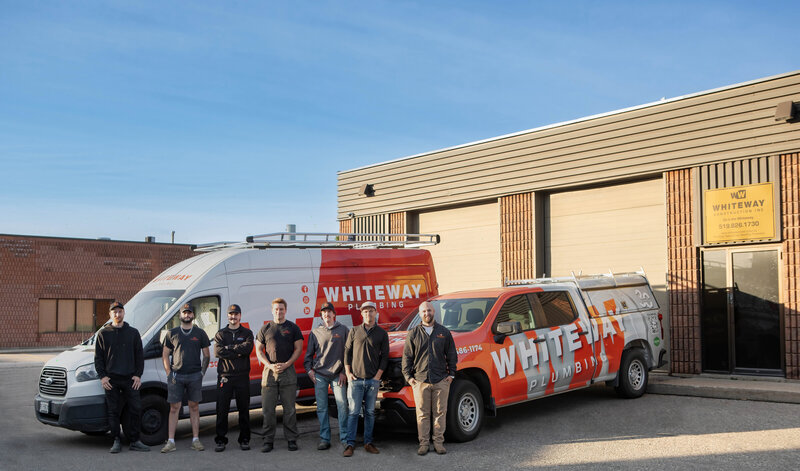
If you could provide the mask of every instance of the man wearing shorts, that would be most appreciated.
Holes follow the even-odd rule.
[[[179,326],[170,330],[165,338],[162,353],[162,359],[167,376],[168,394],[167,400],[170,404],[170,409],[168,429],[169,439],[160,452],[165,453],[176,451],[174,437],[183,398],[187,399],[193,436],[191,448],[198,451],[205,450],[199,439],[199,403],[201,399],[202,378],[209,364],[210,356],[210,341],[205,331],[194,325],[194,311],[188,302],[181,309]],[[202,363],[200,358],[202,351]]]

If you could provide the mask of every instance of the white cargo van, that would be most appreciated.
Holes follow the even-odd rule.
[[[161,359],[163,335],[179,324],[178,307],[188,302],[194,306],[197,325],[205,330],[210,339],[228,322],[221,311],[234,302],[242,307],[242,323],[256,333],[263,324],[272,319],[270,302],[278,296],[288,301],[287,318],[302,328],[306,342],[308,331],[320,323],[319,308],[324,302],[333,302],[340,322],[349,326],[360,324],[359,305],[367,300],[375,302],[380,313],[379,323],[387,327],[398,323],[423,301],[439,293],[430,252],[417,247],[438,243],[436,235],[276,233],[248,237],[246,241],[208,244],[194,248],[201,254],[170,267],[150,282],[125,305],[125,321],[140,331],[144,347],[145,369],[142,378],[142,442],[152,445],[164,442],[167,432],[166,378]],[[40,422],[92,434],[102,434],[108,430],[104,393],[94,367],[94,341],[93,337],[82,344],[62,353],[51,360],[42,369],[35,404],[36,417]],[[211,346],[211,363],[203,381],[203,399],[200,406],[201,414],[215,414],[216,387],[216,363]],[[251,408],[259,408],[261,367],[253,351],[251,358]],[[297,362],[299,398],[313,402],[313,386],[303,370],[301,357]],[[180,417],[188,417],[188,408],[184,406]]]

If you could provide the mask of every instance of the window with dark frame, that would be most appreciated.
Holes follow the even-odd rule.
[[[65,332],[93,332],[109,319],[108,310],[112,300],[76,299],[39,299],[38,333]]]

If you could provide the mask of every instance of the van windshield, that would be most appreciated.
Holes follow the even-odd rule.
[[[435,312],[434,317],[436,321],[453,332],[469,332],[475,330],[483,324],[487,315],[498,298],[491,298],[471,298],[443,299],[428,301],[433,305]],[[400,323],[394,330],[401,331],[409,330],[421,322],[417,309]]]
[[[184,294],[184,290],[155,290],[139,292],[125,304],[125,322],[136,328],[142,335]]]

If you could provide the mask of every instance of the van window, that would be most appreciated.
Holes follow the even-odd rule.
[[[471,332],[482,325],[488,312],[492,309],[497,298],[461,298],[459,299],[447,299],[430,301],[433,305],[435,312],[434,316],[436,321],[453,332]],[[421,323],[417,309],[400,324],[396,330],[401,331],[410,329]]]
[[[181,290],[154,290],[152,291],[141,291],[138,293],[125,304],[125,322],[134,327],[142,334],[150,329],[157,320],[174,305],[174,304],[185,292]]]
[[[506,301],[498,313],[493,329],[496,334],[496,326],[501,322],[515,321],[519,322],[523,331],[531,330],[539,327],[534,320],[533,314],[528,296],[523,294],[515,296]]]
[[[532,293],[529,295],[531,304],[532,304],[537,328],[553,327],[571,323],[576,317],[576,313],[574,309],[568,293],[563,291],[557,291],[553,292],[544,292]]]
[[[220,321],[220,298],[216,296],[209,296],[197,298],[189,302],[194,310],[195,316],[194,324],[205,331],[209,338],[209,340],[213,340],[220,327],[219,323]],[[160,335],[160,342],[162,343],[168,331],[180,325],[180,312],[178,311],[164,326],[161,330]]]

